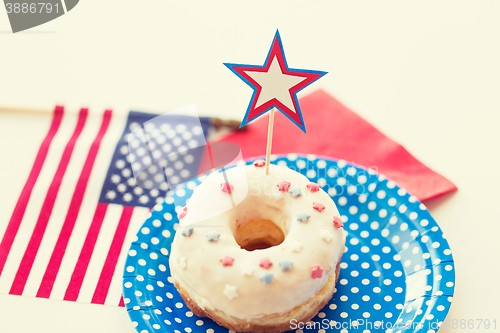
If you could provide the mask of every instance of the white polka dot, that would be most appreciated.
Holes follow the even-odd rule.
[[[346,279],[341,279],[340,282],[342,285],[346,285],[348,282],[348,280]]]
[[[329,308],[332,310],[335,310],[337,307],[337,305],[335,304],[330,304]]]
[[[371,298],[367,295],[365,295],[362,297],[363,301],[369,301],[370,299]]]
[[[372,272],[372,274],[374,277],[378,277],[381,276],[381,272],[377,270],[376,270]]]
[[[373,201],[371,201],[368,205],[368,209],[370,210],[374,210],[377,206],[375,202]]]
[[[381,292],[381,288],[377,287],[373,288],[373,291],[376,293],[380,293]]]
[[[386,313],[385,314],[386,319],[387,318],[391,318],[393,316],[392,313],[388,312]]]
[[[384,263],[383,266],[384,269],[390,269],[391,268],[391,264],[389,263]]]
[[[362,238],[367,238],[369,235],[368,231],[365,230],[361,232],[360,235]]]
[[[380,240],[376,238],[374,238],[373,240],[372,238],[371,244],[375,246],[379,245],[380,244]]]
[[[134,294],[139,297],[142,296],[142,292],[138,291],[135,291]]]
[[[129,256],[134,257],[137,253],[137,251],[132,249],[132,250],[129,251]]]
[[[379,261],[380,260],[380,256],[375,254],[375,255],[372,256],[372,260],[375,261]]]
[[[361,222],[367,222],[368,220],[368,215],[366,214],[361,214],[359,219],[360,219]]]
[[[393,282],[389,279],[386,279],[382,282],[386,285],[389,285]]]
[[[420,221],[421,226],[425,227],[426,226],[427,226],[429,222],[428,221],[427,219],[424,219]]]
[[[350,258],[352,261],[357,261],[359,258],[360,257],[356,254],[352,254]]]
[[[402,272],[398,270],[394,272],[394,275],[397,277],[401,277],[402,276]]]
[[[128,266],[126,269],[127,272],[133,272],[135,268],[132,266]]]
[[[389,253],[391,250],[391,248],[387,246],[386,246],[382,248],[382,252],[385,253]],[[397,237],[396,235],[395,237]]]
[[[351,272],[351,276],[356,277],[359,275],[358,271],[354,270],[352,271]]]
[[[162,233],[163,237],[168,238],[172,235],[171,234],[170,231],[165,229]]]
[[[354,223],[350,223],[349,228],[349,229],[353,230],[357,230],[359,228],[358,224]]]
[[[370,282],[370,280],[368,279],[363,279],[362,282],[363,285],[368,285]]]
[[[450,281],[451,282],[447,282],[446,285],[448,287],[453,287],[454,285],[454,283]]]
[[[365,262],[361,264],[361,267],[365,269],[369,268],[370,267],[369,263]]]
[[[412,220],[415,220],[418,216],[419,215],[415,212],[413,212],[409,214],[409,218]]]
[[[347,182],[345,178],[343,177],[339,177],[337,180],[337,184],[341,186],[344,186],[346,183]]]
[[[380,310],[381,309],[381,305],[379,304],[374,304],[374,306],[373,306],[375,310]]]
[[[376,230],[379,228],[379,223],[376,221],[372,222],[370,225],[371,229]]]
[[[124,284],[125,288],[129,288],[132,287],[132,283],[131,282],[127,282]]]
[[[342,312],[341,315],[342,318],[344,318],[348,317],[348,313],[346,312]]]
[[[139,259],[139,262],[138,260],[139,265],[144,266],[146,265],[146,261],[143,259]]]

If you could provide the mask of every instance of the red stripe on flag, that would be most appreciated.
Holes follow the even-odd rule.
[[[1,275],[9,253],[18,231],[35,184],[40,173],[52,141],[58,130],[61,123],[64,112],[64,107],[57,105],[54,111],[51,125],[47,134],[40,147],[28,178],[17,202],[10,220],[1,242],[0,245],[0,277]]]
[[[71,301],[76,301],[78,297],[93,251],[107,210],[108,204],[98,203],[92,222],[83,245],[82,249],[71,278],[65,293],[64,300]]]
[[[123,297],[123,294],[120,298],[119,305],[117,306],[124,307],[125,305]]]
[[[124,206],[120,219],[106,259],[97,285],[91,303],[98,304],[104,304],[109,288],[123,244],[132,215],[134,207]]]
[[[86,121],[88,113],[88,109],[81,109],[79,113],[78,121],[74,132],[66,146],[57,169],[42,206],[38,219],[23,257],[10,290],[8,294],[21,295],[23,291],[44,234],[51,215],[60,186],[68,165],[76,142],[82,131]]]
[[[93,166],[102,140],[110,123],[112,111],[107,109],[104,114],[101,126],[97,136],[91,146],[79,178],[77,182],[73,196],[63,225],[41,283],[36,296],[44,298],[49,298],[68,244],[70,238],[72,234],[81,206]]]

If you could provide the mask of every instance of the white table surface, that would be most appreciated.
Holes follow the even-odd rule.
[[[321,1],[251,1],[245,5],[232,1],[185,1],[153,0],[149,1],[87,0],[79,3],[71,12],[54,21],[22,33],[12,35],[5,11],[0,10],[0,105],[51,109],[57,102],[72,107],[84,106],[161,111],[196,103],[201,115],[241,119],[250,97],[250,89],[224,66],[223,62],[262,64],[275,32],[279,27],[289,67],[324,70],[330,73],[301,93],[323,88],[404,146],[419,159],[454,182],[460,191],[426,203],[449,241],[456,264],[456,289],[449,319],[500,319],[498,278],[500,271],[498,262],[500,221],[499,215],[500,73],[500,2],[496,1]],[[134,333],[124,308],[0,295],[0,332],[102,333],[117,332]],[[2,144],[2,164],[14,150]],[[10,131],[0,126],[5,136]]]

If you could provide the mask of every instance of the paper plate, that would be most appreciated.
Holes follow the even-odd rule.
[[[307,155],[289,154],[285,156],[273,156],[273,163],[290,167],[307,176],[310,180],[319,184],[335,200],[348,234],[336,292],[331,300],[310,323],[292,323],[293,332],[327,332],[331,330],[343,332],[421,332],[436,333],[444,319],[451,305],[455,282],[454,265],[451,251],[441,230],[423,204],[405,190],[376,172],[349,164],[344,161]],[[178,222],[176,213],[191,195],[193,188],[203,180],[203,176],[178,187],[173,195],[178,197],[181,205],[175,208],[173,197],[167,197],[164,203],[155,206],[130,248],[126,262],[123,280],[124,299],[128,313],[137,331],[141,333],[154,332],[229,332],[226,328],[220,326],[208,318],[200,318],[189,311],[171,281],[168,262],[170,248]]]

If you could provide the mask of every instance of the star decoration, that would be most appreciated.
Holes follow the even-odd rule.
[[[279,186],[278,187],[279,191],[283,191],[287,192],[291,185],[292,184],[288,182],[283,180],[284,181],[282,181],[275,185]]]
[[[328,243],[332,240],[333,237],[329,230],[323,229],[321,229],[321,233],[320,237],[325,241]]]
[[[179,220],[185,217],[187,213],[187,207],[183,207],[182,211],[177,216]]]
[[[317,278],[321,278],[322,277],[323,269],[318,265],[317,265],[312,269],[311,274],[311,275],[313,279]]]
[[[222,192],[231,193],[234,188],[234,186],[228,183],[224,183],[220,184],[221,186],[221,188]]]
[[[310,215],[309,214],[305,212],[300,212],[302,213],[297,213],[297,220],[301,222],[306,223],[310,217]]]
[[[238,295],[236,291],[236,286],[227,285],[227,283],[223,292],[231,301],[234,297],[238,297]]]
[[[334,216],[333,221],[334,226],[337,228],[342,228],[344,226],[342,221],[340,217]]]
[[[293,262],[290,260],[286,258],[283,258],[279,263],[280,267],[282,271],[288,271],[292,270]]]
[[[187,266],[187,258],[185,257],[181,257],[180,260],[179,264],[182,269],[185,270]]]
[[[253,266],[249,263],[247,262],[240,266],[241,270],[241,272],[243,275],[252,276],[254,271]]]
[[[290,187],[288,191],[293,197],[301,196],[302,194],[302,192],[300,188],[298,187]]]
[[[269,269],[273,264],[268,257],[261,259],[259,265],[261,267],[266,268],[264,269]]]
[[[227,255],[220,259],[220,260],[223,266],[232,266],[234,261],[234,258],[231,257]]]
[[[313,208],[320,212],[322,212],[326,207],[322,204],[318,202],[313,202]]]
[[[187,228],[185,228],[181,231],[181,235],[187,237],[188,237],[192,234],[193,230],[193,228],[191,227]]]
[[[206,234],[206,236],[208,241],[211,242],[217,242],[221,234],[215,231],[212,231]]]
[[[266,271],[260,278],[263,281],[264,285],[265,285],[273,283],[274,279],[273,278],[273,274],[269,272]]]
[[[288,67],[284,53],[280,35],[277,30],[269,52],[263,66],[231,64],[225,64],[229,69],[253,89],[253,94],[243,120],[241,126],[245,125],[273,108],[277,109],[280,111],[306,133],[305,128],[297,97],[298,92],[321,77],[327,72],[299,69],[292,69]]]
[[[312,192],[318,192],[319,190],[320,189],[318,184],[314,183],[312,183],[312,182],[305,186]]]
[[[292,252],[299,253],[301,251],[302,247],[302,243],[298,242],[299,241],[294,241],[291,245],[290,243],[290,248]]]
[[[254,166],[259,167],[264,167],[265,165],[265,160],[256,160],[253,164]]]

